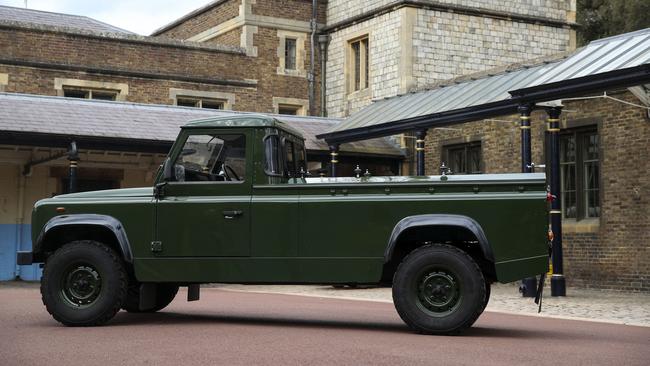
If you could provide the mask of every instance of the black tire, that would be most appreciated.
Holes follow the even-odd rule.
[[[97,241],[83,240],[68,243],[56,250],[54,254],[48,258],[45,264],[40,288],[43,302],[48,312],[58,321],[67,326],[94,326],[101,325],[112,319],[122,306],[126,296],[127,282],[127,276],[122,259],[110,248]]]
[[[456,334],[470,327],[477,319],[486,304],[486,282],[480,269],[476,263],[467,253],[453,246],[437,244],[419,247],[408,255],[398,267],[394,276],[392,289],[393,299],[397,312],[406,324],[418,333],[429,334]]]
[[[132,313],[153,313],[161,310],[170,304],[175,297],[179,289],[179,286],[174,284],[161,283],[156,285],[156,299],[154,307],[146,309],[140,309],[139,305],[140,295],[140,282],[132,282],[129,286],[127,293],[126,301],[124,302],[123,309]]]
[[[486,281],[485,286],[485,292],[486,290],[485,299],[481,312],[482,313],[483,313],[488,304],[490,298],[491,292],[491,285],[490,283]]]

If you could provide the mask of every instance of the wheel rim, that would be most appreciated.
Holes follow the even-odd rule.
[[[453,273],[447,270],[438,268],[434,268],[425,271],[417,278],[416,285],[417,305],[427,313],[434,316],[444,316],[454,311],[459,305],[462,298],[458,279]]]
[[[68,305],[78,308],[82,308],[90,306],[96,301],[100,294],[101,290],[101,277],[94,266],[84,263],[78,263],[72,265],[67,268],[62,277],[61,291],[61,295]]]

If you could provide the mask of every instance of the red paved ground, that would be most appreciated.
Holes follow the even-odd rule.
[[[202,301],[190,303],[184,302],[183,293],[163,312],[155,314],[129,314],[121,311],[109,325],[95,328],[69,328],[59,325],[44,310],[37,288],[4,287],[0,288],[0,366],[21,365],[250,365],[263,364],[286,365],[331,365],[335,364],[414,365],[650,365],[650,328],[616,325],[610,324],[485,313],[473,327],[462,336],[448,337],[416,335],[410,332],[398,317],[391,304],[294,296],[230,292],[212,288],[202,290]]]

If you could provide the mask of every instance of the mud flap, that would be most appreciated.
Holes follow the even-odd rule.
[[[153,309],[156,305],[157,291],[157,285],[154,283],[143,283],[140,285],[139,298],[139,310],[144,311],[149,309]]]
[[[195,301],[199,300],[200,296],[200,285],[198,284],[192,284],[188,286],[187,301]]]
[[[543,292],[545,279],[546,277],[546,273],[541,273],[540,278],[537,289],[534,302],[539,305],[538,312],[539,313],[541,313]]]

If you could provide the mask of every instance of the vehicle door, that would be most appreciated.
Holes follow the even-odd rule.
[[[249,137],[250,132],[243,129],[220,132],[213,130],[188,129],[183,132],[170,157],[174,172],[173,180],[166,184],[157,202],[156,228],[158,241],[161,248],[158,254],[162,256],[181,257],[209,257],[250,256],[251,187],[252,165],[250,160],[252,148]]]

